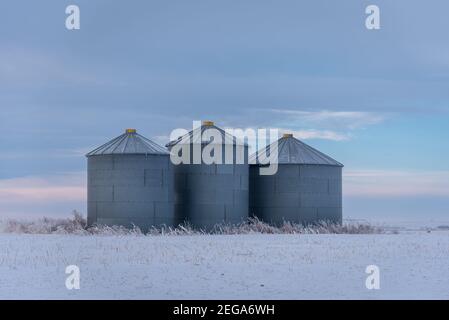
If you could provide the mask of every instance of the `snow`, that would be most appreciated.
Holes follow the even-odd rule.
[[[149,236],[95,236],[0,234],[0,298],[5,299],[207,299],[449,299],[449,231],[440,231],[391,234],[350,235],[276,235],[259,234],[239,235]],[[81,289],[68,291],[65,286],[66,277],[65,268],[69,265],[79,265],[81,276]],[[365,287],[366,267],[373,264],[380,268],[380,290],[369,290]]]

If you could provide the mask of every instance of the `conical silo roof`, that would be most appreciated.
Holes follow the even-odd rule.
[[[207,130],[212,129],[217,131],[221,136],[221,144],[243,145],[247,145],[245,142],[241,141],[234,136],[228,133],[224,130],[218,127],[211,121],[203,121],[202,125],[198,127],[184,135],[180,137],[176,140],[171,141],[165,146],[169,148],[175,145],[180,144],[207,144],[211,142],[210,140],[204,139],[203,133]]]
[[[127,129],[124,134],[119,136],[86,154],[87,157],[92,156],[100,155],[119,154],[169,154],[165,148],[154,142],[137,133],[136,129]]]
[[[326,165],[343,167],[343,165],[337,161],[321,152],[308,145],[293,137],[293,134],[285,134],[276,142],[264,148],[267,155],[271,152],[278,152],[278,164],[298,164],[321,165]],[[250,157],[250,163],[258,163],[257,155],[262,151],[260,150]]]

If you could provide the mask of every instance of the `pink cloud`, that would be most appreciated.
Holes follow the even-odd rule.
[[[0,215],[16,216],[17,215],[54,214],[67,215],[74,209],[85,210],[87,197],[86,178],[86,172],[77,172],[75,173],[66,173],[52,176],[26,177],[0,180]],[[343,192],[345,196],[358,196],[375,198],[380,202],[383,198],[425,196],[440,196],[449,197],[449,171],[429,171],[425,172],[376,170],[350,170],[344,169],[343,184]]]
[[[25,177],[0,180],[0,202],[7,203],[34,202],[44,202],[85,201],[87,197],[85,177],[85,173],[71,173],[45,177]]]
[[[366,170],[349,170],[344,172],[344,189],[343,191],[345,195],[354,196],[392,197],[399,196],[449,196],[449,171],[429,171],[425,172],[411,171]]]

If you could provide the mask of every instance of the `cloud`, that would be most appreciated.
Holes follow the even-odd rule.
[[[50,176],[39,176],[4,179],[0,180],[0,209],[2,204],[14,204],[18,205],[27,203],[46,202],[86,201],[86,175],[84,171],[80,173],[68,173]]]
[[[382,122],[386,119],[388,115],[383,113],[356,111],[333,111],[325,110],[313,111],[286,109],[251,109],[251,113],[246,117],[256,123],[251,127],[265,127],[276,128],[283,133],[293,133],[295,137],[305,140],[310,139],[319,139],[335,141],[344,141],[352,139],[356,135],[356,131]]]
[[[369,170],[353,170],[349,171],[344,171],[343,177],[344,185],[344,195],[353,196],[382,197],[415,196],[449,196],[449,171],[419,171]]]
[[[316,126],[331,128],[336,128],[349,130],[353,130],[380,123],[385,120],[385,115],[372,112],[350,111],[331,111],[327,110],[315,111],[309,111],[285,109],[271,109],[271,112],[288,116],[292,122],[296,122],[300,124],[308,124]]]
[[[292,133],[296,138],[304,140],[311,139],[319,139],[337,141],[343,141],[348,140],[350,139],[350,135],[345,134],[334,131],[328,130],[297,130],[279,129],[281,133],[281,134],[286,133]]]
[[[9,217],[24,217],[31,218],[41,216],[67,216],[74,208],[85,213],[87,196],[86,179],[86,172],[74,172],[43,176],[33,176],[0,180],[0,218]],[[430,199],[449,199],[449,171],[428,171],[424,172],[385,170],[367,170],[344,170],[343,179],[343,195],[352,199],[345,204],[345,208],[352,208],[357,201],[362,201],[366,205],[372,207],[380,207],[397,199],[414,201],[418,198],[426,197]]]

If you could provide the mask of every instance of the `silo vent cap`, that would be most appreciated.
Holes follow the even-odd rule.
[[[133,134],[137,132],[137,130],[135,129],[126,129],[125,133],[129,134]]]
[[[284,133],[283,136],[283,138],[289,138],[293,137],[293,134],[291,133]]]
[[[214,126],[214,122],[212,121],[207,121],[209,120],[205,121],[202,122],[203,126]]]

